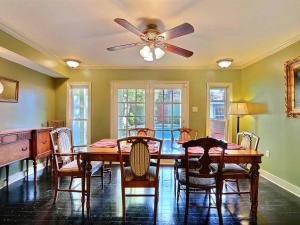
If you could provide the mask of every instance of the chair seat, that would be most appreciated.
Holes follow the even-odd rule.
[[[248,171],[242,167],[236,164],[225,164],[223,170],[223,174],[233,173],[237,174],[235,173],[244,174],[248,174]]]
[[[150,181],[154,181],[155,180],[156,172],[156,167],[154,166],[150,166],[146,175],[146,180]],[[125,181],[130,181],[137,180],[134,178],[136,178],[132,172],[131,167],[126,167],[124,168],[125,174]]]
[[[59,172],[66,173],[74,172],[75,173],[80,173],[80,168],[79,168],[76,160],[74,160],[62,166],[59,170]],[[92,171],[91,169],[92,174],[99,170],[103,164],[100,160],[100,162],[98,161],[93,161],[92,163],[91,161]]]
[[[189,180],[190,186],[195,187],[211,187],[216,186],[216,182],[215,178],[205,178],[193,177],[189,177]],[[184,186],[186,183],[186,172],[185,170],[181,170],[180,172],[179,170],[179,182],[183,184]]]

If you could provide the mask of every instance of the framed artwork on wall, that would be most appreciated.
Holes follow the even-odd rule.
[[[19,81],[3,77],[0,77],[0,102],[12,102],[14,103],[18,102],[19,86]]]
[[[300,119],[300,55],[299,57],[289,60],[285,63],[285,82],[286,92],[285,99],[286,113],[287,117],[292,117],[294,118],[299,117]]]

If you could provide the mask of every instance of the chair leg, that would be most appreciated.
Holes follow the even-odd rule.
[[[112,175],[112,161],[109,162],[110,169],[109,173],[110,181],[111,183]]]
[[[220,183],[216,189],[216,202],[218,213],[219,220],[219,224],[223,224],[222,213],[222,194],[223,182],[220,182]]]
[[[209,200],[209,208],[211,205],[211,189],[208,190]]]
[[[123,215],[122,220],[122,222],[125,223],[126,221],[126,214],[125,207],[126,209],[126,204],[125,200],[126,200],[125,192],[125,188],[122,187],[122,217]]]
[[[102,178],[101,182],[101,186],[103,190],[104,188],[104,165],[103,165],[100,170],[101,174],[101,180]]]
[[[177,198],[176,199],[178,204],[181,188],[181,186],[178,180],[177,182],[177,187],[178,185],[177,190]]]
[[[176,175],[176,168],[174,165],[174,192],[176,197],[176,192],[177,194],[176,189],[176,180],[177,182]]]
[[[30,160],[26,159],[26,178],[28,182],[29,167],[29,161]]]
[[[189,203],[189,193],[190,195],[189,191],[189,187],[186,187],[186,200],[185,213],[184,220],[184,224],[189,224],[187,223],[188,221],[188,217]]]
[[[48,164],[49,160],[49,156],[47,156],[46,161],[46,170],[48,173],[48,167],[49,169]]]
[[[239,194],[240,197],[241,194],[240,193],[239,180],[240,179],[236,179],[236,182],[237,190]]]
[[[69,185],[69,189],[71,189],[73,180],[73,176],[71,176],[70,184]]]
[[[155,192],[154,207],[154,224],[156,224],[157,216],[157,214],[158,200],[159,195],[158,191],[158,187],[155,188]]]
[[[58,191],[60,183],[60,178],[56,173],[55,176],[55,188],[54,199],[53,204],[55,204],[57,200],[58,195]]]

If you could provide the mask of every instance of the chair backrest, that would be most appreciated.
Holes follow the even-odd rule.
[[[129,136],[144,136],[155,137],[155,130],[148,128],[132,128],[134,129],[130,129],[128,130]]]
[[[66,127],[61,127],[63,128],[58,128],[54,130],[50,133],[52,145],[53,153],[73,153],[72,142],[72,133],[71,129]],[[70,156],[62,156],[58,158],[58,161],[64,164],[74,159]]]
[[[149,145],[153,145],[153,147],[157,148],[157,158],[156,173],[155,180],[158,180],[159,169],[160,163],[160,157],[162,144],[162,140],[150,137],[138,136],[127,137],[122,139],[118,139],[117,142],[119,154],[121,170],[122,182],[125,182],[124,162],[128,162],[132,173],[134,177],[133,180],[146,180],[146,176],[150,165],[150,161],[151,155],[149,149]],[[127,145],[126,147],[130,149],[128,154],[127,150],[126,153],[122,150],[123,146],[122,145],[123,143]]]
[[[256,135],[253,133],[245,131],[237,133],[237,143],[246,149],[253,149],[257,151],[260,138]]]
[[[182,140],[193,140],[197,138],[198,132],[197,130],[190,128],[179,128],[171,131],[172,137],[172,141],[176,140],[175,139],[176,133],[179,133],[179,141]]]
[[[222,174],[222,170],[224,163],[224,152],[226,148],[227,150],[227,143],[223,142],[223,141],[208,137],[204,138],[201,138],[196,140],[192,140],[184,143],[183,146],[185,149],[185,159],[186,179],[187,183],[189,183],[189,177],[199,177],[206,178],[217,177],[221,175]],[[189,162],[190,157],[189,148],[191,147],[200,147],[204,150],[203,154],[199,157],[197,165],[193,165],[192,169]],[[209,151],[213,149],[214,148],[218,148],[220,156],[220,160],[217,162],[218,166],[218,170],[217,171],[213,170],[211,165],[212,161],[210,156]]]

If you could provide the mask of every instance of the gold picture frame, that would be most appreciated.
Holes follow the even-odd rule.
[[[284,66],[285,70],[285,81],[286,93],[285,98],[286,116],[292,118],[300,118],[300,56],[299,56],[295,58],[286,62]]]
[[[3,77],[0,76],[0,102],[5,102],[16,103],[18,102],[19,88],[19,81]]]

